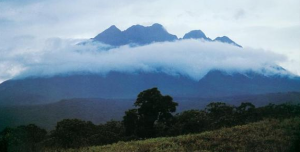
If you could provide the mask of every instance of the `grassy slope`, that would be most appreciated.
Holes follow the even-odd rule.
[[[242,126],[238,126],[230,128],[226,128],[215,131],[206,132],[198,134],[178,136],[178,137],[159,138],[155,138],[141,141],[121,142],[112,145],[91,147],[74,150],[67,150],[64,152],[73,152],[77,151],[88,152],[137,152],[166,152],[173,151],[177,152],[186,151],[209,152],[283,152],[290,152],[291,147],[294,147],[295,143],[299,142],[300,126],[300,118],[290,119],[281,121],[277,120],[267,120]]]

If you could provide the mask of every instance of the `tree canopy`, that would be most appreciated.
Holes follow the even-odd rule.
[[[178,106],[178,103],[174,102],[172,97],[168,95],[163,96],[157,88],[153,88],[144,91],[139,94],[134,104],[135,108],[137,109],[132,109],[125,112],[124,121],[125,128],[127,133],[136,133],[137,136],[142,137],[153,137],[155,134],[154,124],[159,123],[168,124],[173,117],[172,113],[176,111],[176,106]]]

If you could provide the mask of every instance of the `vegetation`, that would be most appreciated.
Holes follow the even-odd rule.
[[[145,137],[151,137],[155,136],[156,132],[154,126],[155,128],[155,123],[164,125],[169,127],[173,118],[173,116],[171,113],[176,111],[176,106],[179,104],[175,102],[174,103],[172,97],[168,96],[163,96],[157,88],[153,88],[153,89],[146,90],[140,93],[134,105],[138,109],[132,109],[125,112],[125,115],[123,120],[124,126],[126,130],[126,135],[132,135],[144,138]]]
[[[3,152],[9,151],[10,152],[25,151],[31,152],[38,151],[40,150],[42,145],[38,144],[45,139],[47,134],[46,130],[40,128],[35,125],[31,124],[30,125],[24,126],[20,126],[16,128],[7,128],[3,130],[0,134],[0,151]]]
[[[205,132],[198,134],[183,135],[176,137],[166,137],[156,138],[138,141],[123,142],[119,142],[115,144],[103,146],[97,146],[78,149],[71,149],[61,151],[63,152],[93,152],[97,151],[106,152],[170,152],[174,151],[179,152],[189,152],[193,151],[202,152],[270,152],[299,152],[300,122],[300,117],[296,118],[288,119],[282,121],[274,119],[266,120],[241,126],[237,126],[230,128],[225,128],[218,130]]]
[[[135,108],[126,111],[122,121],[110,121],[104,124],[96,125],[91,122],[74,119],[66,119],[58,122],[55,129],[47,134],[45,130],[34,125],[22,126],[15,128],[7,128],[0,133],[0,151],[19,151],[30,152],[50,150],[54,151],[64,149],[82,149],[82,147],[97,146],[118,143],[110,146],[98,147],[93,147],[105,151],[123,151],[119,148],[125,145],[124,151],[174,151],[176,148],[179,151],[192,151],[196,150],[219,151],[235,151],[237,148],[240,151],[268,151],[273,146],[273,151],[286,151],[289,149],[299,149],[299,145],[293,144],[300,141],[300,131],[299,118],[294,118],[300,116],[300,104],[284,104],[278,105],[270,104],[264,107],[257,108],[251,103],[243,103],[239,106],[234,106],[219,102],[213,102],[207,105],[205,109],[201,110],[190,110],[180,113],[174,114],[178,105],[171,97],[162,95],[157,88],[153,88],[141,92],[134,104]],[[151,139],[143,141],[134,141],[138,140],[157,137],[171,137],[178,136],[180,137]],[[206,132],[234,126],[238,126],[230,129],[224,129],[213,132]],[[251,124],[248,123],[262,121],[262,122]],[[257,147],[262,149],[252,149]],[[250,124],[245,126],[239,125]],[[194,134],[202,132],[202,134]]]

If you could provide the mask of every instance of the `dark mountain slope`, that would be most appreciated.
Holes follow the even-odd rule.
[[[229,74],[221,71],[215,70],[216,71],[211,71],[203,78],[199,81],[198,86],[198,90],[203,93],[202,96],[210,97],[223,96],[249,95],[250,94],[260,94],[276,92],[300,91],[300,81],[299,77],[292,78],[276,75],[270,76],[266,76],[253,72],[249,72],[245,74],[237,73]]]
[[[125,111],[126,110],[132,107],[133,103],[131,100],[117,100],[99,99],[92,98],[94,99],[75,99],[63,100],[59,102],[50,104],[30,106],[20,106],[4,107],[0,107],[0,130],[7,126],[16,126],[33,123],[44,128],[49,129],[54,129],[56,122],[69,118],[70,119],[78,118],[79,119],[92,121],[97,124],[106,122],[112,119],[120,121]]]
[[[168,94],[174,97],[218,97],[257,94],[279,92],[300,91],[300,82],[299,78],[292,78],[277,76],[269,76],[269,77],[254,73],[242,74],[236,73],[230,75],[224,72],[218,71],[212,71],[199,81],[196,81],[182,75],[173,76],[162,73],[139,73],[133,74],[112,72],[105,76],[88,74],[83,75],[58,76],[47,78],[30,78],[19,80],[10,80],[5,82],[0,85],[0,105],[20,105],[41,104],[54,102],[68,98],[135,98],[138,93],[146,89],[154,87],[158,87],[164,94]]]
[[[194,96],[197,94],[196,83],[195,81],[183,76],[171,76],[161,73],[146,73],[132,74],[112,72],[105,76],[99,75],[81,75],[61,76],[57,76],[49,78],[30,78],[19,80],[10,80],[5,82],[0,85],[0,105],[13,105],[40,104],[58,101],[62,99],[71,98],[135,98],[138,93],[146,89],[154,87],[158,87],[167,94],[178,96]]]

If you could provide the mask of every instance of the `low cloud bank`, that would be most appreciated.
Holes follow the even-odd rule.
[[[111,47],[106,45],[88,41],[83,45],[77,45],[83,40],[64,40],[57,38],[43,40],[39,40],[32,37],[19,37],[14,40],[14,43],[8,43],[2,42],[0,49],[1,54],[0,59],[0,81],[2,81],[13,78],[38,77],[45,77],[57,75],[78,73],[81,72],[92,73],[104,75],[111,71],[131,73],[141,72],[163,72],[172,75],[184,75],[196,80],[200,79],[211,70],[216,69],[225,71],[229,73],[239,72],[244,73],[252,71],[267,75],[281,74],[286,75],[290,73],[276,68],[278,63],[286,60],[284,56],[260,49],[244,48],[239,48],[232,45],[218,42],[209,42],[198,40],[183,40],[172,42],[156,43],[144,46],[135,47],[125,46],[118,48],[108,49]]]

